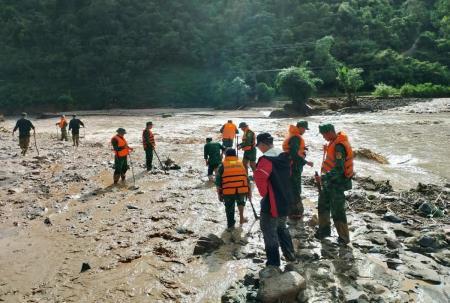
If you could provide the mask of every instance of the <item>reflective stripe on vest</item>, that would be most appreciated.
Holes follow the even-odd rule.
[[[223,166],[224,170],[222,176],[222,194],[224,195],[245,194],[249,192],[248,181],[247,174],[245,168],[240,160],[236,157],[227,156],[223,162]]]
[[[223,128],[223,132],[222,135],[223,139],[234,139],[236,134],[237,127],[232,123],[226,123]]]
[[[115,139],[119,148],[123,148],[122,150],[118,151],[116,151],[114,150],[115,155],[119,157],[126,157],[129,153],[128,145],[126,140],[123,138],[117,135],[113,137],[112,140]]]
[[[299,157],[304,158],[306,157],[305,146],[305,142],[303,138],[299,133],[300,131],[296,126],[292,125],[290,125],[289,132],[288,136],[287,136],[282,145],[283,151],[289,153],[290,151],[290,144],[289,146],[290,140],[294,137],[298,137],[300,142],[299,148],[297,153]]]
[[[326,174],[326,173],[331,171],[336,165],[336,145],[340,144],[344,146],[346,154],[346,158],[344,164],[344,174],[346,178],[352,178],[354,174],[353,165],[353,152],[347,136],[344,132],[339,132],[336,139],[333,142],[329,143],[324,153],[325,159],[323,163],[321,168],[322,174]]]
[[[253,132],[249,129],[248,129],[244,132],[243,139],[246,138],[247,140],[247,137],[246,137],[250,131],[251,132],[253,133],[253,138],[251,143],[252,144],[248,146],[244,146],[242,149],[245,151],[249,151],[253,149],[256,145],[255,136]],[[245,142],[246,144],[248,143],[246,142]]]

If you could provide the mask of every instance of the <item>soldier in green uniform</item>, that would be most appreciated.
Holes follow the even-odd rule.
[[[250,130],[246,122],[241,122],[238,127],[243,131],[242,142],[238,145],[238,149],[242,149],[244,151],[243,160],[243,164],[245,167],[248,175],[248,169],[249,163],[253,173],[256,169],[256,152],[257,154],[256,147],[256,140],[254,132]]]
[[[320,239],[330,236],[331,233],[330,212],[333,219],[338,235],[338,243],[346,245],[350,242],[350,237],[347,222],[345,207],[345,197],[344,192],[352,188],[353,166],[353,152],[346,133],[340,132],[336,133],[333,124],[325,124],[319,126],[319,130],[322,135],[328,144],[324,146],[324,160],[321,171],[321,176],[316,175],[316,182],[321,185],[321,190],[319,194],[318,210],[319,220],[319,228],[314,236]]]
[[[213,178],[213,171],[216,176],[217,174],[217,170],[222,161],[222,155],[224,148],[221,144],[216,142],[212,142],[212,138],[208,137],[207,139],[206,137],[206,143],[204,146],[204,156],[205,162],[208,167],[208,177],[212,182]]]
[[[114,169],[114,173],[113,178],[114,184],[117,184],[121,177],[123,183],[124,181],[125,183],[126,173],[129,168],[127,161],[128,156],[133,149],[129,147],[127,142],[125,138],[126,130],[122,128],[117,128],[117,133],[111,140],[111,145],[112,145],[115,156]]]
[[[307,121],[299,121],[296,126],[290,125],[289,131],[288,135],[283,143],[283,151],[288,153],[292,162],[292,174],[290,179],[293,192],[294,200],[291,204],[291,213],[289,217],[292,219],[301,219],[303,215],[304,211],[301,195],[302,190],[301,183],[301,178],[304,166],[308,165],[312,167],[313,163],[306,160],[306,147],[305,142],[302,136],[306,130],[309,130]]]

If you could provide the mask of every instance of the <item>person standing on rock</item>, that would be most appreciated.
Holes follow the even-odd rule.
[[[306,161],[306,149],[305,142],[302,136],[308,128],[308,121],[299,121],[296,126],[290,125],[287,137],[285,139],[282,146],[284,152],[288,153],[291,160],[291,173],[290,182],[293,192],[293,200],[291,204],[291,212],[289,217],[292,219],[300,219],[303,217],[304,209],[301,196],[302,189],[301,186],[301,177],[303,170],[303,166],[306,164],[312,167],[314,163]]]
[[[249,126],[244,122],[239,123],[239,128],[243,131],[242,142],[238,145],[238,149],[242,149],[244,152],[243,159],[243,163],[245,167],[248,175],[248,169],[249,163],[253,173],[256,169],[256,152],[255,141],[256,143],[255,133],[249,129]]]
[[[320,239],[331,236],[330,212],[333,219],[338,235],[338,243],[346,245],[350,242],[350,238],[345,208],[345,197],[344,192],[352,188],[352,178],[354,174],[353,167],[353,152],[347,136],[344,132],[340,132],[336,133],[334,126],[330,124],[319,125],[319,131],[328,144],[324,146],[324,159],[321,170],[321,176],[316,176],[316,183],[322,186],[319,196],[318,206],[319,228],[315,234],[316,238]]]
[[[235,136],[239,133],[237,128],[235,124],[231,121],[233,120],[228,120],[228,122],[221,127],[220,132],[222,133],[222,137],[223,145],[226,148],[232,148],[233,146]]]
[[[114,169],[114,173],[113,177],[114,183],[116,185],[121,177],[123,183],[125,181],[126,173],[129,168],[127,161],[127,157],[132,150],[129,146],[124,136],[126,134],[126,130],[122,128],[118,128],[116,132],[118,133],[111,139],[111,143],[114,151],[115,156]]]
[[[262,198],[261,202],[260,225],[263,235],[267,259],[266,266],[280,267],[280,255],[279,248],[281,247],[282,252],[286,260],[290,262],[295,260],[295,253],[291,237],[286,225],[287,217],[290,212],[290,202],[292,199],[292,193],[289,181],[291,169],[289,155],[274,148],[273,143],[273,137],[268,133],[262,133],[257,136],[257,147],[264,155],[259,158],[254,176],[255,183]]]
[[[142,136],[143,147],[146,155],[146,168],[149,172],[152,168],[153,154],[156,146],[153,132],[152,131],[153,126],[152,122],[146,122],[146,127],[143,131]]]
[[[19,132],[19,145],[21,149],[21,152],[22,156],[25,156],[29,146],[30,140],[30,133],[31,129],[33,129],[33,133],[35,136],[35,128],[31,121],[27,119],[26,120],[27,115],[28,114],[24,112],[21,114],[21,118],[17,121],[12,133],[13,137],[15,132],[18,128]]]
[[[222,162],[222,155],[224,148],[221,144],[216,142],[212,142],[212,138],[208,137],[207,139],[206,137],[206,143],[204,146],[204,156],[205,162],[208,167],[208,177],[211,182],[213,179],[213,171],[216,177],[217,175],[217,171],[219,166]]]
[[[61,115],[60,120],[60,121],[56,123],[57,127],[59,127],[61,131],[61,141],[68,141],[67,134],[67,129],[68,123],[64,115]]]
[[[237,203],[240,219],[240,225],[241,225],[249,221],[244,215],[244,210],[246,199],[250,194],[250,190],[248,178],[245,168],[242,163],[237,157],[236,150],[230,148],[226,150],[225,158],[221,165],[219,166],[215,184],[216,184],[219,201],[224,202],[227,220],[228,231],[235,227],[235,206]]]
[[[79,132],[81,125],[84,129],[85,126],[83,122],[77,118],[76,114],[72,115],[72,118],[69,123],[69,131],[72,131],[72,136],[73,146],[79,147]]]

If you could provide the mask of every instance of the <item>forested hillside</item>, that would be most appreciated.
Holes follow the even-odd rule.
[[[0,8],[0,110],[8,112],[32,108],[51,109],[174,106],[214,106],[226,102],[233,102],[233,89],[245,87],[249,99],[269,99],[275,79],[280,69],[304,64],[309,60],[308,66],[322,82],[318,87],[320,93],[334,92],[339,89],[336,68],[340,65],[362,68],[363,90],[371,90],[379,82],[398,87],[406,83],[416,84],[428,82],[448,85],[450,58],[450,2],[446,0],[231,0],[60,0],[1,0]]]

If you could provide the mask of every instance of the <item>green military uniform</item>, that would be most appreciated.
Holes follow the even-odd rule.
[[[207,161],[208,165],[208,176],[212,176],[213,173],[216,168],[218,168],[222,161],[222,152],[224,148],[220,143],[208,141],[207,142],[204,146],[204,159]]]
[[[235,194],[233,195],[224,195],[223,198],[223,202],[224,202],[227,221],[227,227],[230,228],[234,227],[235,223],[236,223],[235,218],[235,209],[236,205],[245,207],[246,200],[247,194]],[[218,188],[222,186],[222,175],[224,171],[224,168],[222,164],[218,167],[218,172],[216,176],[215,184]]]
[[[116,153],[113,169],[114,169],[114,176],[113,174],[114,184],[115,182],[116,184],[120,177],[122,181],[126,181],[125,180],[126,173],[129,168],[127,161],[128,156],[119,157]],[[119,147],[119,143],[117,137],[116,139],[116,136],[111,139],[111,143],[113,148],[115,152],[119,152],[123,150],[125,148],[130,148],[127,146],[123,147]],[[117,133],[121,133],[123,132],[119,132],[119,130],[124,132],[123,133],[124,135],[125,134],[125,130],[121,128],[120,127]],[[124,138],[121,139],[125,140]]]
[[[152,168],[153,156],[155,148],[155,139],[152,130],[148,129],[149,125],[152,125],[152,122],[147,122],[147,125],[142,134],[143,147],[145,152],[146,158],[146,168],[149,172]]]
[[[303,207],[301,195],[302,191],[301,182],[301,178],[304,166],[307,162],[306,160],[298,155],[298,151],[300,147],[300,139],[294,135],[289,141],[289,145],[290,151],[289,150],[290,157],[292,161],[292,174],[290,179],[294,197],[294,200],[291,206],[291,215],[303,215],[304,211],[304,207]]]
[[[250,150],[245,150],[244,152],[243,159],[245,159],[251,162],[255,162],[256,160],[256,155],[257,153],[256,148],[254,144],[255,140],[255,136],[254,132],[249,129],[248,130],[244,132],[240,145],[242,149],[249,146],[252,147]]]
[[[318,207],[319,223],[319,229],[315,235],[319,238],[327,237],[331,235],[331,231],[330,212],[339,236],[339,242],[350,243],[345,206],[345,196],[344,192],[352,188],[352,183],[351,179],[346,177],[344,173],[344,167],[346,156],[347,156],[345,148],[342,144],[337,144],[335,148],[336,165],[328,172],[321,176],[322,189],[319,195]],[[330,124],[326,124],[319,127],[321,133],[327,132],[331,127],[334,132],[334,127]]]

